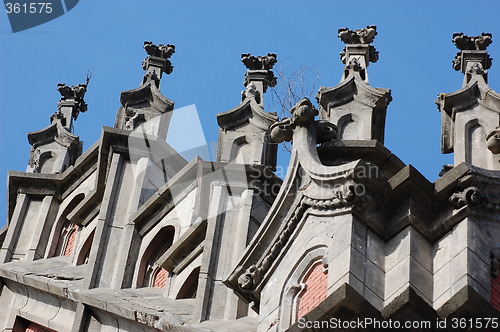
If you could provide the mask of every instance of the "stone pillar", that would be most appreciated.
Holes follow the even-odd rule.
[[[436,103],[442,115],[442,134],[441,145],[443,154],[454,152],[454,166],[464,162],[491,170],[500,170],[500,95],[491,89],[487,83],[487,71],[491,66],[492,60],[485,49],[491,42],[491,34],[485,32],[479,36],[467,36],[462,33],[454,33],[453,41],[459,50],[453,62],[453,68],[464,73],[463,87],[454,93],[439,94]]]
[[[346,65],[340,83],[333,87],[320,87],[316,98],[320,107],[319,120],[327,121],[338,127],[339,133],[338,138],[345,140],[377,140],[384,143],[386,110],[388,105],[392,99],[390,90],[371,87],[368,83],[368,73],[367,68],[370,62],[376,62],[379,54],[371,44],[377,34],[375,26],[367,26],[366,28],[353,30],[342,28],[338,30],[338,36],[345,44],[345,48],[340,54],[342,62]]]
[[[163,73],[168,74],[172,73],[173,67],[169,59],[175,51],[175,46],[170,44],[165,45],[161,44],[157,45],[147,41],[144,44],[144,48],[148,55],[142,63],[142,68],[146,70],[141,84],[138,88],[121,92],[120,101],[122,105],[118,111],[115,122],[115,127],[121,129],[138,131],[142,134],[154,135],[166,140],[174,103],[162,95],[160,91],[160,80]]]

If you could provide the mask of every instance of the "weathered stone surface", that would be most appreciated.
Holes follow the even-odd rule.
[[[498,166],[498,138],[499,96],[486,85],[489,33],[474,38],[457,33],[453,39],[460,51],[457,64],[465,75],[463,88],[455,93],[439,96],[438,104],[443,115],[443,152],[455,152],[455,165],[447,166],[439,179],[432,183],[410,165],[406,165],[383,145],[385,113],[391,98],[390,91],[368,86],[367,65],[379,58],[371,43],[377,33],[374,26],[356,30],[339,29],[339,36],[346,46],[342,59],[346,65],[341,84],[318,90],[318,107],[305,97],[292,107],[290,118],[282,119],[263,110],[263,99],[266,88],[275,84],[272,68],[278,57],[273,53],[258,57],[243,53],[242,60],[247,69],[241,105],[216,117],[220,128],[217,160],[213,162],[195,158],[190,163],[164,142],[173,105],[159,90],[161,76],[172,72],[173,45],[145,44],[144,78],[139,88],[122,92],[115,128],[104,127],[101,138],[79,158],[66,157],[79,138],[71,133],[71,121],[86,109],[83,97],[87,85],[58,87],[63,97],[50,127],[28,134],[34,152],[27,172],[10,172],[8,180],[9,223],[0,233],[0,302],[6,306],[0,312],[0,329],[17,329],[22,322],[31,322],[59,331],[258,331],[299,331],[299,319],[324,322],[332,318],[347,320],[362,318],[421,321],[453,317],[498,317],[498,312],[490,302],[492,277],[497,277],[500,258],[500,170]],[[277,142],[292,141],[293,148],[286,178],[281,181],[274,172]],[[65,158],[63,163],[43,165],[41,148]],[[314,305],[302,305],[309,298]]]

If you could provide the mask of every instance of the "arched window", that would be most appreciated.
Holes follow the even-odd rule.
[[[176,297],[176,299],[182,299],[195,298],[196,296],[198,285],[200,267],[196,267],[190,274],[182,286],[178,293]]]
[[[64,224],[62,233],[58,245],[59,247],[57,252],[65,256],[70,256],[72,252],[75,245],[76,237],[78,229],[78,225],[71,223],[68,221]]]
[[[83,245],[78,256],[77,262],[77,266],[78,265],[86,264],[88,262],[90,255],[92,245],[95,231],[95,228],[89,236],[88,236]]]
[[[56,256],[67,256],[71,255],[74,248],[76,244],[76,236],[79,229],[78,225],[68,222],[70,221],[66,218],[84,198],[86,196],[82,193],[77,195],[76,195],[66,207],[60,216],[54,227],[53,234],[53,239],[52,244],[49,250],[49,257]]]
[[[157,264],[158,259],[169,249],[173,242],[175,231],[174,226],[166,226],[157,233],[145,251],[139,269],[139,276],[138,281],[139,287],[153,287],[164,288],[168,275],[167,271]]]
[[[327,262],[328,252],[326,246],[316,246],[305,251],[297,262],[293,264],[294,268],[292,269],[282,290],[281,301],[281,309],[279,326],[279,330],[287,330],[304,315],[313,309],[326,298],[328,286],[328,266]]]
[[[301,283],[302,289],[297,295],[296,302],[296,316],[297,320],[305,315],[320,304],[322,301],[326,299],[328,282],[328,277],[327,270],[324,269],[321,260],[312,265],[304,277]]]

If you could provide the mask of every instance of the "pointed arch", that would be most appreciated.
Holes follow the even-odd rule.
[[[481,124],[478,119],[474,119],[467,122],[465,126],[465,161],[474,165],[481,165],[482,154],[487,151],[486,134],[484,128]]]
[[[87,238],[84,243],[80,250],[77,254],[78,259],[77,257],[76,265],[82,265],[87,263],[90,256],[90,254],[94,237],[95,232],[95,228]]]
[[[78,230],[78,226],[72,223],[70,223],[67,217],[85,197],[85,193],[80,193],[71,199],[60,215],[53,227],[51,240],[47,257],[51,257],[71,254],[76,243],[76,237]]]
[[[157,261],[166,251],[172,245],[175,234],[175,228],[171,224],[160,229],[158,232],[149,243],[141,259],[138,271],[137,287],[157,287],[162,288],[164,287],[169,273],[156,263]]]
[[[327,294],[328,278],[328,265],[325,263],[328,252],[326,246],[318,246],[307,249],[294,266],[286,282],[281,295],[280,318],[280,330],[286,330],[300,318],[298,315],[303,313],[306,309],[307,303],[312,303],[308,306],[311,311],[320,302],[315,302],[315,300],[306,293],[308,288],[316,291],[316,295],[320,297],[322,301]],[[311,287],[308,287],[308,282],[311,286],[313,278],[317,280],[318,284]]]
[[[359,139],[359,135],[360,127],[359,129],[358,118],[356,114],[349,113],[340,117],[337,123],[339,131],[339,138],[347,140],[352,139]]]
[[[195,298],[197,293],[199,277],[200,267],[196,267],[198,268],[193,269],[181,287],[176,297],[176,299],[184,299]]]

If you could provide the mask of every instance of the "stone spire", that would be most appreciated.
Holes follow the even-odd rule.
[[[489,33],[483,33],[479,36],[467,36],[462,33],[453,33],[453,42],[460,51],[457,54],[454,60],[452,61],[453,67],[456,71],[460,71],[465,74],[463,85],[464,86],[469,82],[474,74],[479,75],[483,75],[485,81],[487,82],[487,75],[486,70],[491,67],[492,61],[487,52],[486,49],[492,42],[492,35]]]
[[[60,122],[62,126],[70,132],[73,132],[72,121],[77,119],[80,112],[87,112],[87,105],[84,100],[84,96],[86,92],[90,77],[87,77],[87,80],[85,84],[74,85],[70,87],[63,83],[58,84],[57,89],[61,95],[61,98],[58,104],[58,109],[51,117],[51,123]]]
[[[341,61],[346,65],[339,85],[332,87],[321,87],[316,96],[320,107],[319,114],[320,120],[327,121],[337,126],[339,133],[338,138],[345,140],[377,140],[383,144],[384,140],[386,109],[392,99],[390,90],[371,87],[368,83],[367,65],[371,62],[376,62],[379,54],[371,44],[377,34],[375,26],[368,26],[363,29],[350,30],[346,28],[338,29],[338,36],[346,45],[341,55]]]
[[[277,55],[274,53],[269,53],[265,56],[254,56],[247,53],[241,54],[241,60],[248,70],[246,71],[245,76],[244,85],[247,89],[243,94],[243,99],[247,96],[255,96],[257,103],[262,106],[263,104],[263,95],[267,90],[268,87],[274,87],[276,84],[276,78],[271,70],[277,61]]]
[[[158,88],[159,84],[163,72],[168,75],[172,73],[173,67],[169,59],[175,52],[175,45],[170,44],[164,45],[162,44],[156,45],[148,41],[144,41],[144,48],[148,55],[142,63],[142,67],[146,72],[143,79],[143,85],[149,80],[154,81]]]
[[[368,83],[368,79],[367,68],[370,62],[375,63],[378,59],[378,51],[371,45],[370,45],[377,34],[376,27],[372,25],[362,29],[349,30],[348,28],[340,28],[338,31],[338,36],[346,45],[344,49],[340,54],[341,60],[346,66],[342,80],[344,80],[348,75],[350,70],[358,70],[364,81]]]
[[[464,73],[463,87],[459,90],[451,93],[439,94],[436,103],[442,115],[442,128],[441,147],[443,153],[454,153],[454,166],[464,162],[487,169],[500,170],[500,95],[491,89],[487,83],[487,69],[491,68],[492,60],[485,49],[492,43],[492,34],[483,32],[480,36],[469,36],[457,32],[453,36],[453,42],[459,50],[453,62],[453,68]]]
[[[271,125],[279,119],[275,113],[269,113],[264,110],[263,95],[269,87],[276,86],[276,79],[271,69],[277,61],[277,54],[269,53],[265,56],[253,56],[247,53],[241,55],[241,59],[247,68],[244,83],[246,90],[242,92],[242,102],[232,110],[217,114],[217,121],[220,127],[218,143],[217,161],[228,162],[235,162],[241,164],[265,165],[275,169],[277,148],[276,144],[270,141],[268,131]]]
[[[173,71],[173,67],[169,59],[175,51],[175,46],[170,44],[164,45],[162,44],[156,45],[148,41],[144,41],[144,48],[148,55],[142,62],[142,68],[146,71],[141,84],[138,88],[121,92],[120,101],[122,105],[118,111],[115,123],[116,128],[128,130],[134,130],[141,126],[143,133],[166,138],[172,111],[174,107],[174,103],[162,95],[160,91],[160,80],[163,73],[168,75]]]
[[[57,111],[51,115],[51,124],[43,129],[28,133],[28,140],[31,146],[30,159],[26,172],[43,173],[62,173],[68,166],[73,165],[77,158],[81,155],[82,149],[82,143],[77,136],[73,134],[73,120],[76,120],[80,112],[87,112],[87,107],[84,98],[90,78],[91,77],[87,77],[86,83],[71,86],[67,86],[63,83],[58,84],[57,89],[61,95]]]

